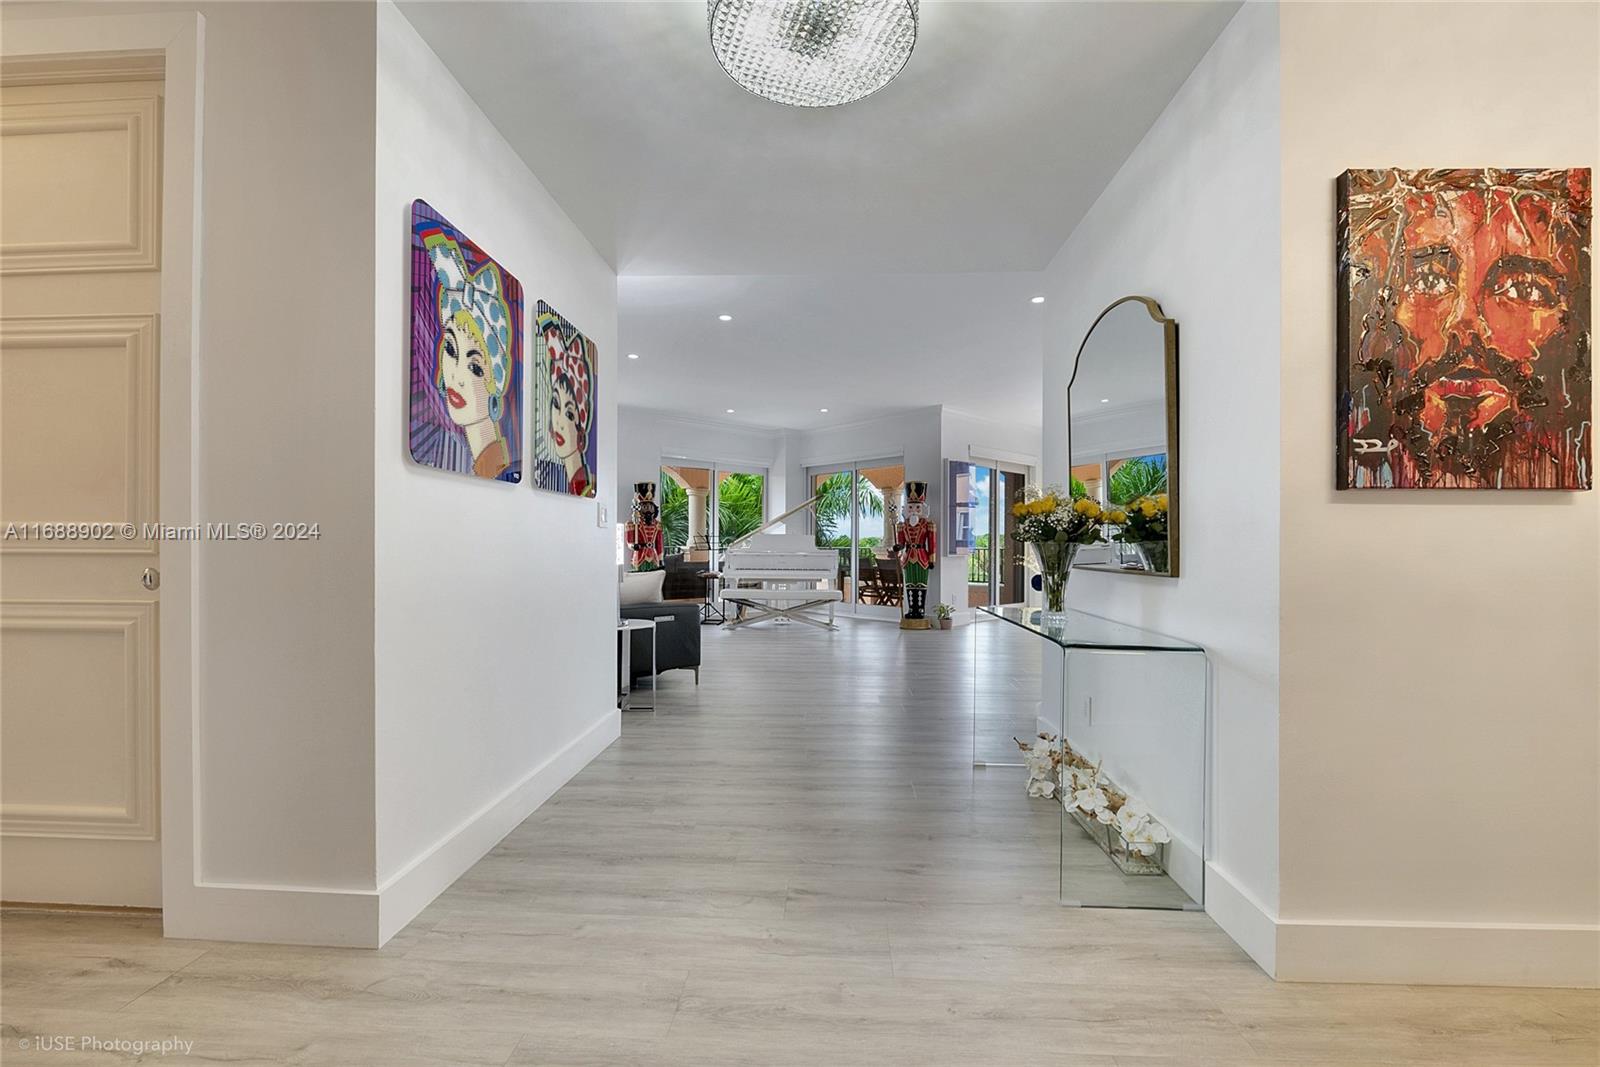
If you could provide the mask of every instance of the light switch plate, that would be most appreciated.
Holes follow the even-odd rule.
[[[607,508],[603,505],[597,505],[597,527],[604,528],[608,525],[607,518]]]

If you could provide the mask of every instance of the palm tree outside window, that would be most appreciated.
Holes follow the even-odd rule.
[[[765,520],[765,498],[766,476],[764,472],[722,470],[707,466],[663,465],[659,477],[659,495],[667,554],[683,553],[690,545],[690,494],[684,483],[687,475],[697,485],[715,484],[716,490],[710,502],[710,529],[715,530],[715,547],[720,547],[759,528]]]

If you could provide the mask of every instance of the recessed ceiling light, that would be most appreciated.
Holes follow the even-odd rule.
[[[726,409],[726,413],[731,414],[735,413],[735,409],[731,408],[727,408],[729,409]]]
[[[1045,297],[1042,295],[1031,297],[1031,303],[1036,304],[1041,304],[1045,302]]]
[[[639,357],[637,353],[628,353],[627,358],[631,360],[637,360]]]
[[[732,320],[732,316],[728,314],[720,314],[718,317],[720,321],[727,322]]]
[[[1109,403],[1109,398],[1101,398],[1100,403]]]
[[[829,409],[825,407],[819,409],[819,413],[828,413]]]

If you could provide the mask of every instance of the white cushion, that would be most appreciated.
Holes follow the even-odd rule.
[[[631,605],[663,602],[664,569],[645,572],[627,572],[622,577],[620,599],[621,605]]]

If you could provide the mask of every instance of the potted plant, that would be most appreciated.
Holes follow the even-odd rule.
[[[1145,569],[1153,573],[1167,573],[1169,568],[1168,513],[1168,495],[1164,492],[1138,498],[1108,515],[1107,521],[1122,527],[1114,536],[1114,540],[1132,545]]]
[[[941,630],[951,630],[953,623],[953,609],[952,605],[945,603],[940,603],[936,605],[935,612],[938,623]]]
[[[1040,621],[1042,625],[1058,625],[1065,622],[1064,593],[1073,560],[1080,546],[1102,542],[1102,527],[1108,521],[1107,514],[1095,500],[1087,498],[1074,500],[1057,484],[1040,489],[1029,485],[1012,509],[1016,522],[1016,539],[1030,547],[1039,573],[1046,602]]]

